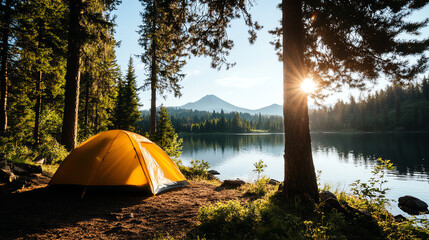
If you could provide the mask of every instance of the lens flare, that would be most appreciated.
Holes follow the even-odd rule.
[[[309,93],[313,93],[315,91],[316,87],[316,85],[312,79],[307,78],[305,79],[304,80],[301,85],[301,88],[304,92]]]

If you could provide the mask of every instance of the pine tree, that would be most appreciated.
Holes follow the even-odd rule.
[[[62,87],[62,78],[64,77],[66,40],[64,36],[64,17],[66,14],[66,6],[61,0],[34,0],[36,1],[22,2],[17,7],[17,11],[20,13],[16,15],[17,20],[16,22],[20,30],[17,34],[15,44],[17,48],[16,52],[19,56],[18,58],[19,66],[22,70],[19,78],[26,78],[26,84],[30,85],[34,88],[34,92],[30,92],[30,96],[34,101],[34,127],[33,136],[35,145],[39,145],[40,135],[40,125],[43,106],[43,99],[46,91],[49,87],[46,85]],[[27,110],[28,114],[33,111]],[[17,79],[14,81],[21,81]]]
[[[8,122],[7,119],[7,110],[8,88],[8,68],[10,57],[10,40],[12,33],[12,29],[11,25],[13,19],[14,1],[10,0],[1,1],[1,16],[0,14],[1,22],[1,48],[0,57],[1,61],[0,72],[0,135],[4,135],[7,129]]]
[[[256,38],[255,30],[261,29],[257,22],[253,22],[248,10],[250,3],[246,0],[242,0],[232,3],[227,3],[223,0],[200,1],[196,0],[187,1],[175,0],[140,0],[145,10],[141,13],[143,21],[139,31],[140,36],[139,43],[143,48],[142,61],[147,67],[148,76],[144,86],[151,90],[150,125],[150,133],[154,134],[156,127],[155,119],[156,107],[156,96],[158,91],[163,97],[165,92],[173,93],[176,98],[181,96],[181,87],[179,83],[185,75],[180,71],[186,62],[185,57],[190,56],[209,56],[212,60],[211,67],[219,69],[223,66],[230,67],[235,64],[226,62],[226,57],[233,46],[233,41],[229,39],[226,30],[230,25],[231,20],[242,16],[249,27],[249,40],[252,44]]]
[[[242,128],[242,121],[239,113],[235,113],[234,118],[232,120],[232,131],[235,132],[240,132],[240,131]]]
[[[179,138],[172,124],[169,116],[165,107],[161,106],[158,112],[158,116],[157,127],[155,136],[154,140],[169,156],[177,158],[181,155],[182,144],[183,140]]]
[[[182,22],[185,21],[184,16],[181,16],[178,8],[179,1],[153,0],[140,0],[144,8],[144,12],[141,13],[143,19],[143,23],[140,27],[139,33],[140,35],[139,44],[143,47],[144,52],[141,56],[141,60],[147,67],[148,77],[145,82],[144,87],[149,88],[151,92],[150,123],[150,135],[155,134],[156,126],[156,98],[157,92],[164,95],[164,91],[173,92],[175,97],[180,97],[181,95],[179,82],[183,79],[184,75],[181,70],[185,63],[184,56],[185,58],[184,45],[185,40],[183,35]]]
[[[138,89],[136,81],[136,77],[132,59],[130,56],[124,87],[124,92],[123,90],[124,95],[125,111],[126,111],[125,116],[123,129],[131,131],[134,131],[136,122],[140,119],[140,113],[138,109],[139,105],[139,99],[137,93]]]
[[[94,24],[105,25],[113,25],[102,16],[104,11],[112,11],[119,2],[119,0],[105,1],[92,1],[74,0],[68,2],[69,13],[68,28],[67,72],[66,78],[64,109],[62,132],[61,141],[69,151],[76,147],[78,130],[78,114],[79,104],[80,82],[81,65],[82,57],[82,52],[84,44],[96,38],[97,35],[104,32],[90,31],[93,30],[90,26]],[[98,4],[99,8],[93,7],[93,6]],[[96,124],[99,120],[95,120]],[[97,10],[102,9],[102,12]],[[98,110],[96,106],[96,113]]]
[[[426,76],[423,80],[422,85],[422,92],[424,97],[429,101],[429,81],[427,77]]]
[[[126,103],[125,98],[126,92],[125,94],[126,87],[125,82],[121,79],[123,78],[118,78],[117,87],[117,97],[115,102],[114,117],[113,124],[114,122],[114,127],[117,129],[125,129],[126,113]]]
[[[84,138],[90,135],[112,128],[114,117],[114,104],[117,92],[117,81],[120,75],[120,70],[116,62],[115,47],[117,46],[117,42],[114,37],[114,16],[110,15],[105,6],[94,1],[87,7],[88,11],[98,14],[98,18],[104,23],[101,24],[97,21],[85,21],[85,30],[91,34],[91,40],[84,44],[82,48],[82,64],[81,68],[82,74],[82,87],[80,92],[79,121],[81,128],[80,137]]]
[[[140,113],[138,110],[139,104],[139,100],[137,92],[138,90],[136,82],[136,77],[132,59],[130,56],[125,82],[119,78],[118,83],[118,93],[117,95],[114,113],[115,117],[114,124],[115,128],[125,130],[134,131],[137,122],[140,118]]]

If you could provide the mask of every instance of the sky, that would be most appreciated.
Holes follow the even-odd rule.
[[[186,75],[182,82],[182,97],[176,98],[171,94],[167,94],[166,99],[158,95],[157,100],[157,106],[164,104],[164,106],[180,106],[190,102],[195,102],[206,95],[213,94],[226,101],[239,107],[251,109],[258,109],[275,103],[282,104],[283,100],[282,85],[282,64],[278,60],[274,48],[269,42],[273,40],[273,36],[267,32],[280,25],[281,13],[277,6],[281,1],[265,0],[258,0],[251,10],[253,19],[259,22],[264,28],[258,32],[256,41],[254,45],[249,45],[247,29],[242,19],[234,20],[231,27],[228,31],[228,35],[234,42],[234,46],[228,57],[228,62],[236,62],[236,65],[228,70],[223,69],[219,71],[210,67],[210,59],[202,57],[189,59],[183,71]],[[134,58],[138,86],[142,86],[146,75],[143,64],[136,55],[141,54],[143,50],[138,44],[138,28],[142,20],[140,14],[142,7],[138,0],[125,0],[114,13],[117,17],[116,22],[116,32],[115,37],[117,41],[121,41],[120,47],[116,48],[117,60],[124,75],[130,56]],[[339,99],[346,100],[352,95],[357,97],[362,93],[345,87],[325,100],[325,105],[332,105]],[[150,91],[146,90],[139,93],[141,109],[150,109]],[[420,20],[429,16],[429,5],[412,16],[412,20]],[[378,84],[372,87],[372,92],[386,87],[387,81],[381,79]],[[420,37],[429,38],[429,27],[425,27]]]

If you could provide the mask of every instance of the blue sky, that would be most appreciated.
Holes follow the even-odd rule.
[[[187,75],[180,84],[183,86],[181,98],[175,98],[170,93],[165,100],[158,95],[157,105],[163,104],[167,106],[180,106],[189,102],[193,102],[209,94],[213,94],[237,106],[252,109],[264,107],[274,103],[282,104],[282,65],[277,59],[273,46],[269,43],[274,38],[267,32],[278,26],[281,18],[281,12],[276,7],[280,1],[264,0],[259,0],[251,10],[254,19],[265,27],[258,33],[258,37],[254,46],[248,43],[247,29],[241,19],[234,21],[228,34],[235,44],[228,59],[231,62],[237,62],[236,66],[228,70],[217,70],[210,68],[210,60],[205,58],[194,58],[189,60],[183,71]],[[138,85],[141,86],[146,77],[143,63],[133,55],[142,53],[142,49],[137,42],[139,36],[136,32],[141,21],[140,12],[142,7],[138,0],[125,0],[115,12],[117,16],[117,24],[115,38],[122,43],[116,50],[118,63],[124,74],[130,56],[134,56]],[[344,88],[338,93],[334,94],[326,100],[326,104],[332,104],[338,99],[347,99],[351,95],[359,96],[360,92]],[[142,109],[148,109],[150,105],[150,91],[143,91],[139,93]],[[423,19],[429,16],[429,6],[413,15],[413,19]],[[386,81],[381,80],[373,89],[379,89],[386,86]],[[427,38],[429,34],[429,27],[425,27],[421,37]]]

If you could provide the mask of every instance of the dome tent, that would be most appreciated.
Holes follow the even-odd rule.
[[[71,185],[94,186],[125,186],[144,187],[149,186],[153,194],[172,188],[190,185],[174,163],[163,150],[154,143],[142,136],[131,132],[120,130],[110,130],[98,134],[88,139],[76,148],[68,155],[55,173],[48,185]]]

